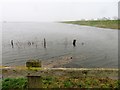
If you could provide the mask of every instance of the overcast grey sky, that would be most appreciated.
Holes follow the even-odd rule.
[[[28,21],[32,22],[33,21],[42,22],[46,22],[68,20],[72,20],[89,19],[94,19],[104,17],[111,17],[118,16],[118,0],[5,0],[0,2],[2,7],[0,9],[1,14],[0,16],[0,20],[7,21],[21,21],[19,22],[25,21],[29,22]]]

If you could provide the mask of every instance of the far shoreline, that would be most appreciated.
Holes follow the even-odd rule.
[[[72,24],[80,25],[89,26],[96,27],[109,29],[120,30],[119,26],[120,20],[78,20],[74,21],[64,21],[59,23],[63,23]]]

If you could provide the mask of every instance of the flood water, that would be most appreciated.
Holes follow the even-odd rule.
[[[68,67],[84,67],[88,68],[93,67],[117,68],[118,66],[118,30],[108,29],[99,28],[86,26],[68,24],[60,23],[21,23],[15,22],[17,23],[3,23],[2,26],[2,64],[6,66],[7,66],[25,65],[25,62],[30,59],[34,59],[45,60],[47,61],[52,58],[57,58],[57,57],[70,55],[73,57],[73,61],[65,65]],[[43,42],[44,38],[45,38],[47,46],[44,49]],[[76,40],[76,47],[73,47],[72,43],[75,38]],[[10,42],[12,39],[14,43],[14,48],[11,47],[11,43]],[[34,43],[28,46],[28,42]]]

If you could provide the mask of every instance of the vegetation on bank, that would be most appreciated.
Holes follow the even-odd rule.
[[[3,75],[2,86],[3,90],[8,90],[10,88],[14,89],[13,88],[17,89],[26,90],[28,86],[28,81],[26,77],[27,73],[30,73],[30,75],[36,75],[36,76],[40,75],[41,77],[40,82],[42,82],[41,84],[41,88],[120,88],[120,81],[118,81],[118,78],[116,78],[118,75],[118,70],[69,70],[71,69],[66,70],[62,69],[58,70],[59,69],[55,70],[48,69],[42,70],[34,69],[30,69],[28,70],[13,70],[3,71]],[[12,75],[11,78],[8,74],[10,71]],[[7,74],[8,76],[9,77],[5,77],[3,76]],[[20,76],[16,74],[18,74],[23,75],[25,76]]]
[[[118,88],[119,86],[119,82],[117,80],[113,80],[106,77],[107,78],[102,78],[88,77],[80,78],[74,77],[68,78],[70,77],[43,77],[42,81],[43,83],[42,87],[45,88]]]
[[[51,76],[43,76],[42,79],[42,88],[120,88],[120,81],[116,80],[112,80],[112,79],[105,77],[107,78],[103,78],[87,77],[82,78],[72,77],[67,77],[63,76],[65,77]],[[3,79],[2,85],[2,89],[4,90],[13,89],[21,89],[23,90],[27,88],[27,79],[25,78],[5,78],[7,79]]]
[[[38,88],[36,87],[43,88],[79,88],[115,88],[119,88],[120,86],[120,81],[118,81],[118,74],[119,70],[114,68],[112,69],[113,68],[106,69],[108,68],[94,68],[96,69],[88,68],[90,69],[84,68],[47,68],[35,67],[37,65],[38,66],[40,65],[33,61],[28,63],[27,64],[28,68],[23,67],[21,68],[11,68],[7,69],[7,68],[2,69],[2,90],[12,90],[16,89],[27,90],[28,86],[30,88]],[[39,61],[38,63],[40,63]],[[31,66],[35,66],[33,67]]]
[[[27,79],[25,78],[5,78],[7,79],[3,79],[2,84],[2,90],[15,89],[22,89],[22,90],[26,88],[27,86]]]
[[[71,24],[84,25],[97,27],[104,28],[119,29],[118,28],[120,29],[119,27],[120,21],[120,20],[82,20],[80,21],[65,21],[61,23],[65,23]]]

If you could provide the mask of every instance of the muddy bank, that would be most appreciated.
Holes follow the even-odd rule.
[[[73,61],[73,57],[70,55],[68,56],[63,56],[55,58],[53,58],[51,59],[46,61],[42,61],[42,67],[45,68],[62,68],[66,66],[68,64]]]
[[[62,75],[71,76],[71,75],[74,76],[75,74],[75,77],[80,77],[85,76],[85,75],[89,77],[89,76],[98,77],[98,78],[101,77],[108,77],[114,79],[118,79],[118,69],[116,68],[81,68],[83,67],[74,68],[70,66],[67,66],[72,62],[74,62],[74,57],[71,55],[65,55],[67,56],[63,56],[55,58],[54,57],[51,59],[44,61],[45,60],[41,60],[42,67],[40,68],[32,68],[28,69],[25,65],[23,66],[14,66],[10,67],[4,66],[0,67],[0,68],[2,71],[2,77],[4,78],[8,78],[8,77],[12,78],[21,77],[25,77],[29,74],[34,75],[41,75],[45,76],[47,75],[64,76]],[[86,57],[83,57],[81,54],[81,58],[84,58]]]
[[[97,69],[93,68],[95,69],[90,68],[92,69],[86,68],[41,68],[43,69],[39,68],[40,69],[36,68],[37,69],[33,68],[35,69],[18,68],[6,68],[2,69],[2,77],[5,78],[12,78],[25,77],[29,74],[30,75],[35,75],[40,76],[38,75],[43,76],[63,76],[70,77],[74,76],[72,77],[77,77],[81,78],[86,76],[89,77],[104,78],[109,77],[107,78],[116,79],[117,81],[118,77],[118,69],[114,69],[96,68]]]

